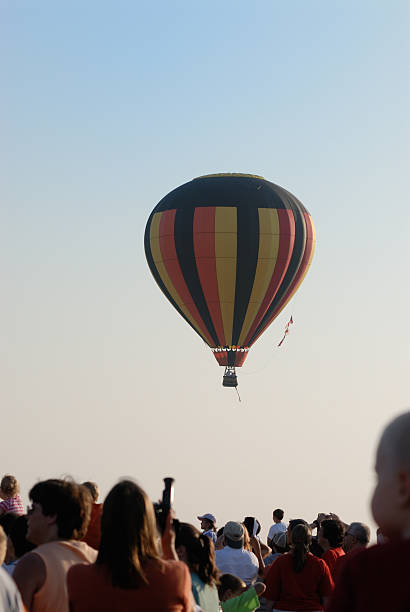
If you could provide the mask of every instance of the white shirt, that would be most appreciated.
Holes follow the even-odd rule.
[[[11,612],[23,612],[23,604],[19,592],[15,583],[11,577],[0,566],[0,610]]]
[[[280,522],[272,525],[269,530],[268,537],[270,541],[275,533],[286,532],[287,528],[287,524],[282,522]]]
[[[255,580],[258,574],[259,568],[259,564],[255,554],[242,548],[236,549],[226,546],[223,549],[215,551],[217,567],[221,573],[230,573],[240,578],[248,585],[252,584]]]

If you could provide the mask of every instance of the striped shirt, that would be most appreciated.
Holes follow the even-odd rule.
[[[0,503],[0,515],[8,513],[14,513],[18,515],[22,515],[25,514],[22,501],[18,493],[16,496],[6,499]]]

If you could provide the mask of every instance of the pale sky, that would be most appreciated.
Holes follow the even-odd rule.
[[[373,461],[378,436],[386,422],[410,406],[409,174],[410,98],[409,75],[409,4],[406,0],[210,1],[30,2],[0,2],[2,74],[1,146],[3,287],[1,305],[1,401],[3,418],[0,471],[17,475],[26,501],[29,488],[39,479],[64,475],[98,481],[104,496],[120,476],[133,476],[155,500],[161,493],[163,476],[174,475],[176,515],[199,526],[195,515],[212,511],[220,524],[257,515],[265,537],[274,507],[284,507],[286,519],[302,517],[312,521],[319,511],[337,513],[346,521],[371,522],[368,502],[374,482]],[[255,344],[243,368],[238,370],[241,404],[233,390],[221,387],[222,371],[210,351],[161,294],[146,264],[143,246],[144,227],[152,209],[170,190],[197,176],[214,172],[256,173],[294,192],[311,213],[317,232],[316,252],[309,272],[295,298]],[[281,349],[276,348],[290,314],[296,322]]]

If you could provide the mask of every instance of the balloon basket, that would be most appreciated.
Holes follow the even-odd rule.
[[[231,366],[227,366],[224,373],[223,378],[223,383],[222,383],[224,387],[237,387],[238,385],[237,377],[235,369],[235,367]]]

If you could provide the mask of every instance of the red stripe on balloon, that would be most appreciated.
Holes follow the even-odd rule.
[[[198,274],[203,292],[208,308],[218,339],[218,343],[221,347],[226,344],[223,325],[218,287],[215,251],[215,207],[201,207],[195,209],[194,213],[193,228],[193,234],[194,250]]]
[[[202,332],[210,346],[214,344],[200,315],[186,284],[182,274],[176,250],[174,234],[174,229],[176,209],[162,212],[159,228],[159,244],[163,261],[170,280],[172,282],[175,291],[195,322]]]

